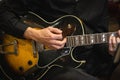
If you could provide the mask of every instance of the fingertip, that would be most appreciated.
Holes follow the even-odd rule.
[[[59,31],[57,32],[62,33],[62,30],[57,28],[56,27],[56,31]]]
[[[54,27],[49,27],[50,30],[56,33],[62,33],[62,30],[59,29]]]

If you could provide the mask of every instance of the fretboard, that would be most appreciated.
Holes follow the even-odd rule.
[[[77,35],[71,36],[67,36],[67,40],[66,47],[70,47],[81,46],[88,45],[97,44],[108,43],[109,41],[109,37],[112,36],[117,36],[117,32],[111,32],[107,33],[101,33],[91,34]]]

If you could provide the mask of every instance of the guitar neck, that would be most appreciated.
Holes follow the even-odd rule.
[[[108,33],[103,33],[89,34],[80,35],[72,36],[67,36],[67,40],[66,47],[70,47],[81,46],[90,45],[97,44],[108,43],[109,41],[109,37],[113,35],[116,36],[117,36],[117,32],[110,32]]]

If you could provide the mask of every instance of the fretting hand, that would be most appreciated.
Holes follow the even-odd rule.
[[[109,52],[113,57],[114,55],[114,54],[118,46],[119,43],[120,45],[120,30],[118,30],[118,36],[117,37],[113,36],[110,36],[109,41]]]

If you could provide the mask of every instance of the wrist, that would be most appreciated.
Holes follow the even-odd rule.
[[[34,29],[30,27],[28,27],[24,33],[24,37],[27,39],[33,39],[33,34],[35,29]]]

